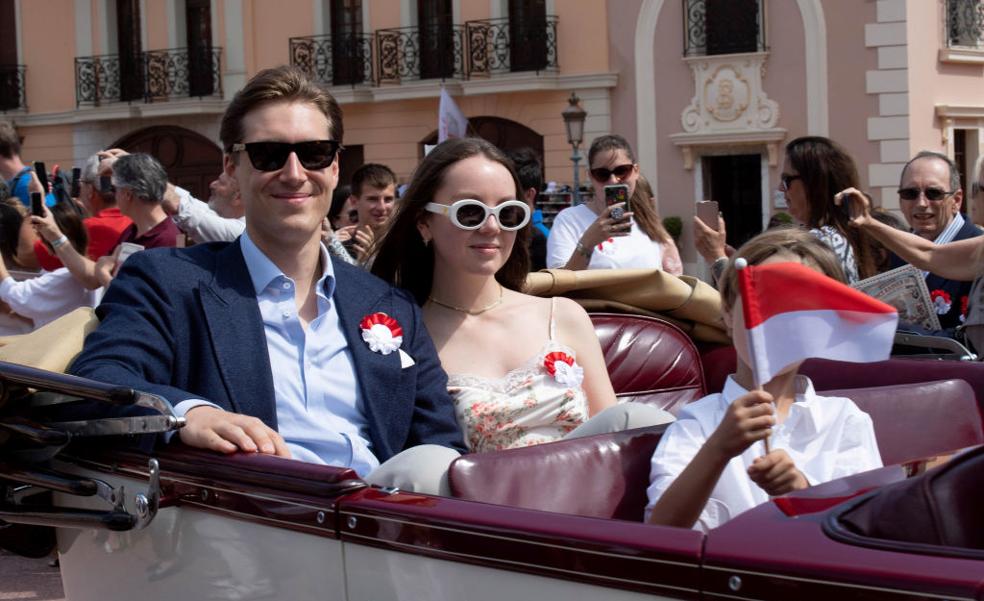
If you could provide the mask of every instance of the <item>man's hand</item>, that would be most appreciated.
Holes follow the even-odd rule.
[[[354,237],[355,241],[353,247],[356,252],[356,260],[360,263],[364,263],[367,259],[375,238],[375,234],[372,228],[368,225],[362,225],[355,230]]]
[[[343,243],[353,238],[358,226],[353,224],[354,225],[345,226],[338,229],[334,231],[334,236],[338,241]]]
[[[119,157],[130,154],[126,151],[118,148],[114,148],[101,151],[97,154],[99,161],[97,171],[100,176],[112,175],[113,169],[113,165]]]
[[[698,252],[708,263],[712,263],[718,259],[727,256],[726,231],[725,223],[720,214],[717,218],[717,230],[713,229],[703,222],[698,216],[693,219],[695,242],[695,246]]]
[[[849,224],[856,227],[862,227],[866,225],[870,222],[875,221],[871,214],[871,204],[869,198],[862,192],[855,188],[851,187],[837,193],[834,197],[834,204],[840,206],[846,203],[850,219]]]
[[[709,438],[706,444],[719,453],[721,458],[729,459],[739,455],[755,442],[766,438],[771,435],[771,429],[775,422],[772,394],[764,391],[752,391],[736,399],[729,407],[722,421]]]
[[[747,471],[750,479],[771,496],[780,496],[793,491],[807,488],[809,483],[803,474],[796,467],[793,461],[783,449],[776,449],[765,455],[755,459]]]
[[[98,258],[95,267],[95,276],[103,287],[108,287],[112,281],[114,272],[117,262],[117,258],[112,255],[108,255]]]
[[[181,441],[189,446],[217,451],[224,453],[233,453],[239,450],[246,452],[257,452],[290,458],[290,453],[282,437],[257,418],[229,412],[207,405],[191,408],[186,414],[186,426],[179,431]]]

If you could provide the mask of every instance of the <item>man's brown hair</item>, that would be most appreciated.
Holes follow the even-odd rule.
[[[20,154],[21,148],[21,142],[17,132],[12,123],[3,119],[0,123],[0,155],[8,159]]]
[[[337,102],[324,86],[310,80],[303,71],[293,66],[285,65],[263,70],[258,73],[236,94],[224,113],[220,128],[220,137],[226,154],[231,152],[233,144],[242,142],[244,134],[242,123],[247,114],[266,104],[277,102],[286,102],[309,103],[317,107],[328,119],[330,139],[341,143],[343,136],[342,111]]]
[[[351,194],[356,197],[361,197],[364,184],[376,189],[384,189],[391,185],[396,186],[397,180],[395,173],[388,167],[384,165],[375,163],[366,163],[356,169],[351,178]]]

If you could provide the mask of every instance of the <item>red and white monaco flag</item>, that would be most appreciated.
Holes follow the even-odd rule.
[[[899,315],[895,308],[799,263],[790,262],[745,267],[737,271],[749,353],[757,385],[764,385],[788,366],[808,358],[820,358],[856,362],[873,362],[889,358]]]

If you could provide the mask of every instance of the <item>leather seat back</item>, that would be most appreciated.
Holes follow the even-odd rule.
[[[689,337],[677,327],[661,319],[637,315],[594,313],[591,318],[600,342],[611,381],[619,399],[654,404],[674,414],[685,404],[705,395],[704,375],[699,352]]]

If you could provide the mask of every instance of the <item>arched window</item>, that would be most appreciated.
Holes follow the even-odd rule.
[[[158,159],[167,171],[169,181],[188,190],[198,199],[207,200],[209,196],[209,183],[221,174],[223,166],[221,149],[209,139],[193,131],[178,126],[153,126],[129,133],[109,146],[129,151],[148,153]]]

